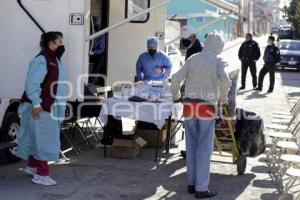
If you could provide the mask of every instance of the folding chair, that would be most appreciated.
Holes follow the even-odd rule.
[[[287,112],[283,111],[274,111],[273,114],[276,115],[293,115],[298,108],[299,108],[300,104],[300,99],[298,99],[291,109],[291,110]]]
[[[300,155],[288,154],[284,154],[280,156],[280,161],[282,161],[281,165],[280,163],[279,166],[278,170],[277,181],[278,183],[282,183],[283,179],[283,178],[286,174],[288,169],[296,165],[297,166],[299,166],[300,164]]]
[[[299,123],[298,116],[300,112],[300,109],[296,111],[298,112],[294,114],[293,118],[291,118],[291,119],[287,125],[280,124],[274,123],[269,124],[264,127],[268,129],[274,129],[272,130],[284,132],[285,131],[289,132],[293,129],[293,125],[296,123],[297,124]]]
[[[271,161],[271,169],[273,173],[276,169],[276,168],[280,169],[280,159],[281,159],[283,154],[297,155],[298,152],[299,154],[300,148],[300,147],[298,143],[294,141],[279,141],[276,146],[276,147],[278,150],[275,155]]]
[[[297,140],[297,134],[299,134],[300,130],[300,122],[298,122],[298,123],[291,132],[274,132],[268,133],[268,136],[271,138],[272,142],[271,147],[268,153],[267,154],[267,160],[271,162],[269,162],[270,166],[274,166],[275,164],[276,157],[277,157],[279,152],[277,151],[278,142],[283,141],[292,141],[296,142]]]
[[[97,128],[96,130],[91,121],[91,118],[81,118],[83,119],[76,120],[75,124],[84,141],[81,143],[80,144],[86,143],[91,147],[89,148],[93,148],[93,144],[92,143],[94,142],[96,146],[100,144],[101,140],[100,131],[99,133]]]
[[[284,187],[282,194],[279,199],[279,200],[283,200],[285,196],[286,195],[287,195],[291,188],[295,186],[296,182],[300,180],[300,169],[295,167],[293,167],[289,168],[286,172],[286,174],[289,178],[288,179],[288,181]],[[298,200],[300,199],[300,194],[299,194],[293,199]]]
[[[61,129],[61,136],[63,136],[66,140],[68,142],[69,146],[68,148],[64,150],[62,148],[60,152],[62,156],[66,161],[69,160],[66,156],[65,154],[73,150],[78,156],[81,152],[81,151],[80,147],[77,145],[76,141],[74,141],[72,137],[73,131],[74,130],[72,125],[64,125]]]
[[[286,125],[290,125],[299,117],[300,111],[300,105],[295,111],[292,117],[290,118],[275,118],[273,119],[271,124],[279,124]]]

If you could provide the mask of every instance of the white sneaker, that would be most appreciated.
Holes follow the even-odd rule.
[[[57,182],[48,176],[42,176],[35,174],[32,179],[32,182],[38,184],[46,186],[52,186],[57,184]]]
[[[33,176],[36,174],[36,168],[31,168],[33,167],[26,166],[26,167],[23,171],[27,174]]]

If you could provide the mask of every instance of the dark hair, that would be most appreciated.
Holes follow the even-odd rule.
[[[58,31],[54,32],[60,37],[63,37],[63,33]]]
[[[46,32],[48,33],[43,33],[41,36],[40,45],[41,49],[45,49],[48,48],[50,42],[52,42],[56,40],[60,35],[56,32]]]
[[[43,33],[41,36],[39,46],[40,44],[40,48],[43,50],[44,49],[43,45],[44,41],[44,37],[46,33]]]
[[[252,38],[253,37],[251,33],[248,33],[245,35]]]
[[[269,39],[273,41],[274,42],[275,41],[275,37],[273,36],[269,36]]]

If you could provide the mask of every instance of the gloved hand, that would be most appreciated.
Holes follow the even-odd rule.
[[[163,73],[163,71],[164,71],[162,67],[157,66],[154,70],[155,72],[159,74]]]
[[[184,99],[183,97],[178,98],[180,99],[174,100],[173,98],[173,102],[176,103],[181,103],[185,100]]]

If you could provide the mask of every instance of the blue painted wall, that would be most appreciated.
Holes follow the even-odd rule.
[[[173,0],[172,2],[168,4],[167,11],[167,15],[170,16],[177,15],[175,14],[181,15],[195,13],[202,13],[213,12],[217,13],[217,8],[214,7],[204,3],[200,2],[197,0]],[[198,38],[203,42],[205,34],[213,31],[216,30],[221,33],[226,41],[232,40],[235,39],[236,24],[237,20],[236,19],[231,17],[227,17],[226,20],[223,20],[215,23],[209,27],[206,28],[202,30],[198,33]],[[194,18],[190,18],[187,20],[187,24],[197,28],[215,19],[214,17],[207,17],[199,16]],[[229,2],[233,3],[232,1]]]
[[[196,13],[203,13],[207,10],[214,11],[218,10],[216,8],[207,4],[204,4],[200,2],[197,0],[174,0],[170,3],[168,4],[167,11],[167,15],[181,14]]]

